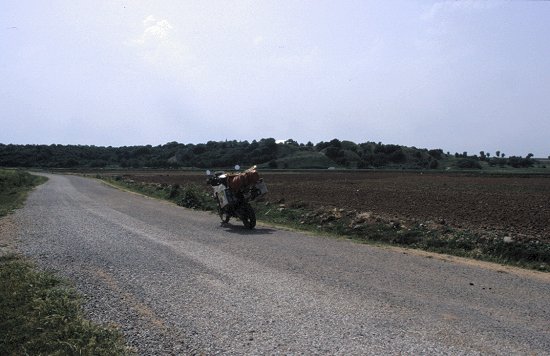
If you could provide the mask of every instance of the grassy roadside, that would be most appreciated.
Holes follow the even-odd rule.
[[[47,272],[41,272],[32,264],[19,255],[12,253],[0,255],[0,355],[37,355],[41,354],[56,355],[88,354],[101,355],[123,355],[128,353],[121,335],[117,330],[98,326],[85,319],[82,311],[80,298],[74,289],[66,282]],[[23,204],[28,192],[38,185],[46,181],[46,178],[34,176],[22,171],[0,169],[0,218]]]
[[[40,354],[59,355],[93,354],[98,355],[122,355],[127,354],[122,337],[118,331],[113,328],[100,327],[85,319],[81,310],[81,300],[75,291],[68,284],[49,273],[38,272],[34,266],[19,256],[12,255],[0,257],[0,355],[36,355]]]
[[[6,215],[14,209],[22,206],[23,202],[24,202],[29,191],[34,187],[45,182],[48,178],[32,175],[22,171],[16,170],[0,169],[0,217]]]
[[[266,203],[253,203],[259,221],[309,232],[354,240],[363,243],[374,243],[405,247],[511,265],[542,271],[550,272],[550,242],[527,237],[521,238],[512,238],[502,231],[489,231],[479,232],[452,228],[443,222],[435,223],[408,222],[390,217],[379,216],[369,212],[347,211],[343,209],[325,208],[312,209],[305,204],[295,203],[291,205]],[[119,176],[110,177],[96,176],[118,187],[162,199],[168,200],[185,207],[203,210],[215,210],[215,205],[210,195],[204,188],[195,186],[184,187],[165,184],[150,184],[123,179]]]
[[[482,233],[461,229],[456,229],[445,225],[434,223],[426,224],[418,222],[412,223],[386,217],[378,216],[370,212],[366,213],[359,213],[342,209],[330,209],[322,208],[314,210],[298,206],[289,207],[272,204],[254,204],[258,220],[302,230],[349,239],[362,243],[372,243],[390,245],[411,248],[515,266],[542,271],[550,272],[550,242],[533,239],[512,239],[501,232],[488,232]]]
[[[193,209],[211,211],[216,210],[216,205],[210,194],[206,192],[203,188],[193,184],[185,186],[181,186],[178,184],[173,185],[163,184],[151,184],[133,181],[124,179],[120,176],[108,176],[94,175],[94,177],[114,186],[119,188],[159,199],[170,201],[180,206]]]

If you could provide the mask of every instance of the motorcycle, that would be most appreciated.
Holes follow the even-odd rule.
[[[256,219],[255,212],[249,202],[267,193],[267,186],[259,176],[256,170],[256,165],[241,173],[226,174],[224,171],[217,171],[213,174],[208,170],[206,171],[207,177],[207,183],[213,187],[213,195],[218,205],[217,209],[222,223],[228,223],[232,216],[241,220],[246,228],[253,229],[256,224]],[[237,171],[241,168],[237,165],[234,169]]]

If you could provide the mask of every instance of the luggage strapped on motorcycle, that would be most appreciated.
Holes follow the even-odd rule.
[[[231,174],[227,175],[227,181],[229,188],[235,192],[239,191],[241,188],[257,183],[260,179],[259,175],[255,169],[250,169],[242,173]]]

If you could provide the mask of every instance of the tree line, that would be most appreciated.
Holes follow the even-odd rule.
[[[509,166],[515,168],[528,168],[534,166],[537,162],[533,157],[535,156],[531,153],[527,154],[526,157],[515,156],[505,157],[507,156],[499,151],[496,151],[494,157],[488,152],[480,151],[479,156],[475,155],[469,156],[467,152],[460,154],[456,152],[454,156],[458,159],[456,166],[459,168],[468,168],[481,169],[482,167],[481,162],[486,162],[489,166],[493,167],[497,166],[502,167]]]
[[[87,145],[26,145],[0,144],[0,166],[10,167],[59,168],[180,168],[184,167],[207,168],[218,168],[231,167],[236,164],[243,166],[257,164],[272,168],[293,168],[288,158],[295,157],[304,158],[322,156],[328,158],[322,166],[314,166],[310,168],[328,168],[328,166],[363,169],[374,168],[432,169],[441,168],[441,162],[447,162],[450,158],[455,160],[455,165],[459,168],[481,168],[481,162],[486,162],[490,165],[509,165],[515,167],[531,167],[535,161],[530,154],[526,157],[506,157],[499,152],[493,156],[482,151],[477,155],[443,153],[443,149],[428,149],[370,142],[360,143],[336,139],[326,142],[322,141],[316,144],[310,142],[303,144],[291,139],[281,142],[271,138],[263,138],[257,141],[210,141],[206,143],[188,144],[173,142],[155,146],[150,145],[111,147]]]
[[[234,165],[236,161],[245,164],[256,162],[265,162],[277,157],[277,145],[274,139],[262,139],[258,141],[228,141],[218,142],[210,141],[205,144],[187,144],[172,142],[156,146],[148,145],[113,147],[106,147],[90,145],[26,145],[0,144],[0,166],[11,167],[71,168],[103,168],[107,167],[120,168],[139,168],[222,167]]]

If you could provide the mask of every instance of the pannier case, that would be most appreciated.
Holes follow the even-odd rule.
[[[227,188],[222,184],[219,185],[215,187],[215,192],[219,202],[222,208],[229,204],[233,204],[234,202],[234,197],[233,193],[231,189]]]
[[[261,196],[267,193],[268,191],[266,184],[262,181],[255,184],[255,188],[259,190]]]

